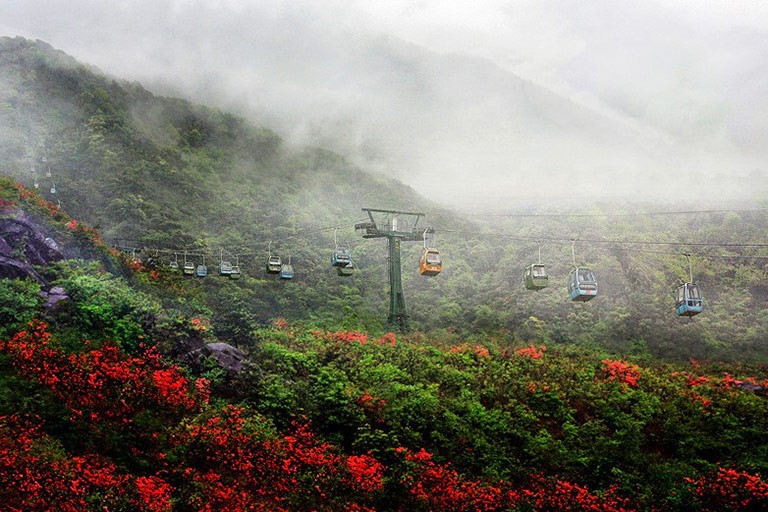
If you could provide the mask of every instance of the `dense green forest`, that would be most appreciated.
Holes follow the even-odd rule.
[[[401,183],[372,174],[321,148],[291,147],[275,133],[232,115],[177,99],[156,96],[138,85],[107,77],[40,42],[2,37],[0,44],[0,206],[5,227],[0,262],[10,272],[0,283],[0,499],[12,510],[412,510],[758,510],[768,500],[766,416],[768,322],[764,235],[768,211],[758,205],[701,208],[694,205],[518,205],[492,216],[465,215],[432,204]],[[403,243],[403,283],[411,317],[409,333],[389,332],[386,245],[382,240],[363,239],[353,226],[365,220],[364,206],[422,212],[443,257],[443,272],[428,279],[417,272],[422,242]],[[564,282],[574,263],[591,267],[599,279],[599,296],[586,303],[569,302]],[[704,292],[704,312],[691,319],[675,316],[673,290],[692,273]],[[524,289],[523,268],[539,259],[539,250],[550,275],[550,286],[537,292]],[[352,249],[356,271],[341,278],[329,264],[335,237]],[[169,266],[186,251],[210,266],[208,278],[186,277]],[[265,273],[268,250],[291,260],[297,274],[290,282]],[[242,278],[235,280],[215,274],[222,250],[241,264]],[[223,364],[211,349],[224,343],[242,357],[237,368]],[[54,289],[63,290],[67,298],[52,304]],[[44,259],[47,246],[61,256]]]

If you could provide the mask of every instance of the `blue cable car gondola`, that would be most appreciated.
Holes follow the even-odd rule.
[[[697,284],[688,282],[677,288],[676,295],[676,312],[678,316],[685,316],[692,317],[702,312],[703,308],[703,301],[700,288]]]
[[[572,301],[578,301],[585,302],[590,300],[596,296],[598,291],[597,282],[594,272],[588,268],[582,267],[577,267],[569,274],[568,286],[569,296]]]
[[[700,288],[693,281],[691,258],[689,253],[685,253],[689,266],[689,282],[685,283],[677,289],[675,298],[677,315],[691,317],[701,313],[703,309],[703,300]]]
[[[293,278],[294,277],[294,273],[292,265],[288,264],[283,264],[280,271],[279,276],[282,279],[288,280]]]
[[[351,255],[350,250],[344,247],[336,247],[332,255],[331,262],[333,267],[345,267],[351,263]]]
[[[208,272],[205,263],[205,259],[203,255],[202,259],[202,263],[197,266],[196,273],[197,277],[206,277]]]
[[[345,267],[350,264],[351,260],[351,253],[349,249],[345,247],[339,247],[337,241],[337,235],[338,227],[334,231],[334,250],[332,254],[331,261],[332,266],[337,267]]]
[[[282,264],[280,271],[279,276],[282,279],[288,280],[294,278],[294,271],[290,259],[290,253],[288,259],[288,264]]]

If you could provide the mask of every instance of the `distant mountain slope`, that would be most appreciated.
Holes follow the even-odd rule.
[[[669,136],[625,115],[588,108],[484,60],[464,56],[437,54],[393,38],[356,35],[348,38],[314,31],[310,25],[301,40],[312,40],[311,46],[283,40],[273,26],[257,37],[241,70],[237,56],[225,55],[225,64],[202,62],[178,64],[185,81],[163,85],[163,77],[156,78],[155,86],[193,97],[208,104],[239,107],[248,115],[265,119],[288,139],[330,148],[365,166],[392,173],[433,197],[450,198],[458,202],[468,195],[515,197],[581,197],[615,197],[671,200],[693,190],[698,197],[723,198],[690,178],[694,176],[715,180],[726,190],[749,196],[746,184],[716,176],[720,173],[745,178],[759,163],[724,157],[716,161],[699,151],[694,151]],[[278,63],[275,54],[284,56]]]
[[[398,184],[370,176],[336,156],[312,149],[286,150],[279,137],[270,131],[248,125],[243,119],[181,100],[154,96],[139,85],[107,78],[41,42],[4,38],[0,44],[2,96],[2,142],[4,171],[31,184],[36,175],[46,189],[56,181],[58,197],[73,215],[104,227],[109,237],[140,238],[142,229],[171,222],[200,231],[219,229],[219,219],[210,218],[211,212],[229,204],[247,222],[263,224],[260,231],[281,226],[289,196],[321,194],[317,203],[332,205],[333,215],[360,216],[360,197],[369,197],[379,204],[410,206],[424,202],[417,195]],[[331,218],[322,211],[312,214],[322,219]],[[44,179],[49,167],[53,179]]]

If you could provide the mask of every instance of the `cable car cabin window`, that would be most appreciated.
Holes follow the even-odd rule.
[[[587,269],[579,269],[578,274],[578,283],[595,283],[596,281],[594,274],[591,270]]]
[[[441,259],[439,253],[433,252],[429,251],[426,256],[426,260],[427,264],[434,265],[440,265],[441,263]]]
[[[532,275],[535,277],[546,277],[546,272],[544,267],[540,266],[534,265],[532,271]]]

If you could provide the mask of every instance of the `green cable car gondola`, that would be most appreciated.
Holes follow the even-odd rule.
[[[526,289],[531,290],[535,290],[537,291],[546,288],[548,285],[548,277],[545,265],[538,263],[540,264],[533,264],[527,267],[526,268],[524,274],[524,281]]]
[[[541,262],[541,247],[539,242],[537,240],[538,250],[538,261],[539,262],[526,267],[524,274],[524,282],[526,289],[538,291],[548,286],[548,277],[545,266]]]
[[[339,276],[351,276],[354,272],[354,264],[351,259],[348,264],[345,266],[338,266],[336,267],[337,273]]]

